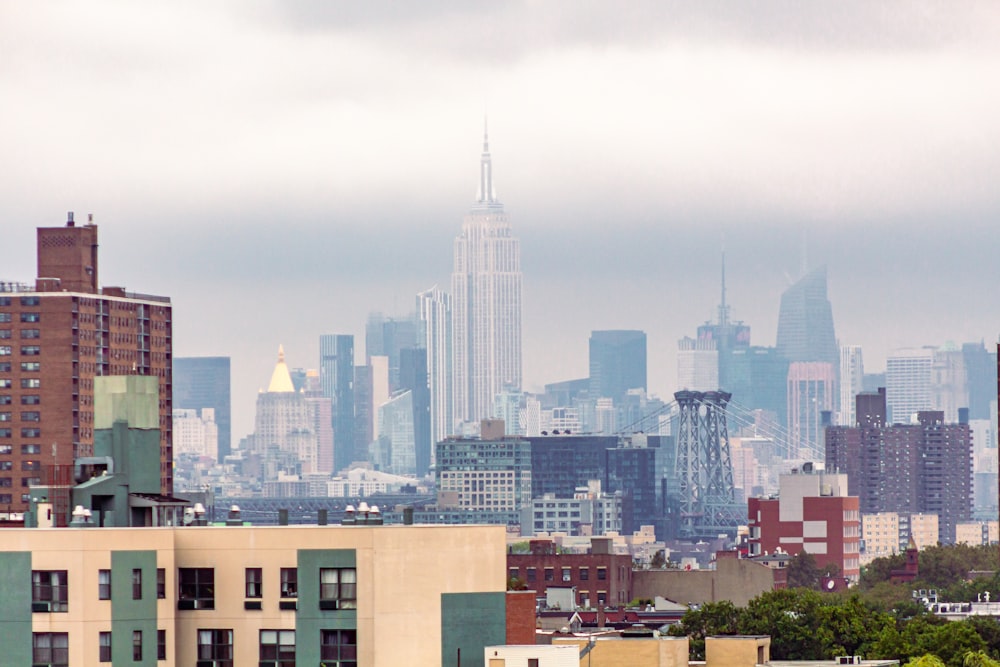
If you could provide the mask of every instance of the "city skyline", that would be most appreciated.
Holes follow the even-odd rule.
[[[810,267],[826,266],[839,343],[862,345],[868,372],[879,371],[894,348],[996,339],[1000,320],[988,290],[1000,280],[995,255],[1000,198],[997,190],[1000,93],[983,84],[1000,65],[1000,12],[993,4],[841,4],[823,9],[782,2],[766,8],[635,5],[629,13],[604,3],[478,8],[440,4],[409,8],[223,3],[197,9],[159,2],[140,8],[98,2],[85,8],[4,7],[0,31],[8,65],[0,76],[0,93],[17,102],[0,111],[11,132],[2,167],[6,245],[30,249],[35,227],[61,225],[66,210],[93,214],[102,229],[103,282],[173,297],[175,356],[231,356],[234,443],[250,431],[256,391],[267,384],[277,344],[284,344],[291,366],[317,367],[319,334],[334,331],[361,337],[369,312],[409,313],[417,292],[448,284],[454,230],[476,193],[472,179],[484,110],[488,109],[502,191],[522,244],[525,390],[587,374],[587,339],[592,330],[624,328],[648,332],[650,392],[666,397],[675,389],[676,342],[714,315],[718,300],[717,255],[725,237],[731,317],[753,326],[753,345],[774,345],[780,294],[798,275],[805,233]],[[7,256],[0,280],[31,279],[33,256]]]

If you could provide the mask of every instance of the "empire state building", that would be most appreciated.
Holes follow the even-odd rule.
[[[491,416],[494,397],[505,389],[520,390],[522,381],[521,309],[522,281],[519,240],[513,235],[508,216],[494,192],[492,180],[492,165],[487,133],[484,129],[483,151],[481,157],[478,201],[464,218],[461,234],[454,241],[454,267],[451,281],[453,304],[454,403],[456,421],[475,422]]]

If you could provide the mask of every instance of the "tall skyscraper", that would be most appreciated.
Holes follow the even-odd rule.
[[[934,356],[933,348],[926,347],[921,349],[908,348],[895,350],[886,360],[886,388],[887,416],[889,423],[910,423],[918,412],[932,409],[931,385]]]
[[[647,387],[647,344],[645,332],[637,330],[605,330],[592,332],[589,341],[590,399],[605,397],[613,398],[617,402],[632,389],[641,389],[645,391]]]
[[[401,351],[405,349],[424,346],[424,342],[419,319],[412,315],[400,318],[387,316],[382,313],[370,313],[366,327],[365,352],[367,360],[374,356],[384,356],[388,358],[389,386],[391,392],[395,392],[401,388],[400,377]]]
[[[145,375],[158,377],[159,395],[161,493],[169,496],[173,492],[172,441],[172,309],[169,297],[129,293],[121,287],[98,287],[98,227],[91,222],[77,227],[71,212],[64,227],[37,228],[37,278],[32,285],[15,282],[0,282],[0,507],[18,513],[28,508],[28,484],[71,485],[74,458],[93,455],[94,433],[94,377],[113,375]]]
[[[827,296],[827,275],[825,267],[820,267],[808,273],[783,293],[781,298],[776,346],[779,354],[790,362],[827,362],[838,370],[840,358],[835,332],[831,304]]]
[[[451,300],[449,295],[436,287],[417,294],[416,300],[418,317],[423,324],[427,357],[427,368],[430,397],[431,433],[432,443],[440,442],[454,431],[454,422],[452,356],[453,350]],[[436,447],[432,444],[431,461],[433,463]]]
[[[521,303],[522,289],[519,241],[513,234],[508,216],[493,189],[491,157],[488,144],[488,136],[485,132],[480,165],[479,199],[464,219],[462,229],[454,244],[454,267],[452,276],[455,420],[475,423],[490,415],[494,396],[505,388],[521,389],[522,379]]]
[[[173,403],[175,408],[199,410],[210,408],[214,409],[215,423],[218,429],[218,460],[220,464],[231,451],[231,366],[229,357],[180,357],[173,360]]]
[[[860,345],[841,345],[840,350],[840,403],[838,425],[845,426],[856,426],[856,408],[855,397],[863,391],[864,373],[862,350]]]
[[[720,353],[716,346],[716,341],[711,339],[693,339],[689,337],[685,337],[678,342],[677,363],[677,387],[682,390],[699,391],[714,391],[720,389],[719,376],[719,367]]]
[[[430,395],[428,383],[427,360],[427,350],[423,348],[405,348],[400,351],[400,370],[399,375],[400,391],[410,391],[413,414],[412,418],[415,456],[414,457],[415,472],[419,477],[427,474],[431,464],[431,452],[432,448],[430,424]]]
[[[275,464],[275,469],[294,474],[316,472],[318,463],[318,447],[317,434],[313,429],[314,411],[304,394],[295,390],[285,358],[283,349],[279,345],[278,358],[267,390],[258,394],[255,418],[255,431],[250,441],[252,452]]]
[[[333,400],[334,470],[339,471],[355,460],[355,434],[354,355],[354,337],[350,335],[327,334],[320,336],[320,381],[323,396]]]
[[[835,367],[827,362],[793,362],[789,365],[788,378],[788,429],[797,451],[786,452],[785,458],[801,458],[806,460],[815,461],[823,455],[822,442],[822,420],[821,416],[824,411],[833,411],[834,405]]]

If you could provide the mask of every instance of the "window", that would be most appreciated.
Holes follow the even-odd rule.
[[[12,498],[13,498],[12,494],[0,494],[0,505],[4,504],[8,504],[12,503]]]
[[[68,633],[58,633],[40,632],[33,634],[33,650],[32,663],[33,667],[68,667]]]
[[[167,657],[166,652],[166,630],[159,629],[157,632],[157,660],[166,660]]]
[[[571,568],[567,567],[563,567],[561,570],[561,578],[563,582],[569,582],[571,579]]]
[[[13,449],[13,445],[0,445],[0,455],[8,455],[12,454]]]
[[[26,297],[20,297],[20,306],[36,306],[40,304],[40,298],[36,296],[30,296]]]
[[[262,598],[262,568],[245,568],[245,598]]]
[[[40,438],[40,428],[21,428],[21,438]]]
[[[280,573],[280,597],[285,598],[293,598],[297,597],[297,568],[281,568]]]
[[[111,645],[112,639],[112,632],[99,632],[99,662],[112,662],[112,657]]]
[[[11,313],[7,312],[3,312],[5,313],[0,313],[0,322],[8,323],[12,321],[11,318]]]
[[[22,372],[40,372],[40,362],[21,362],[20,366]]]
[[[357,577],[355,568],[320,568],[320,609],[357,609]]]
[[[10,356],[12,352],[12,347],[8,345],[0,345],[0,356]]]
[[[214,609],[214,568],[180,568],[179,573],[179,586],[178,609],[182,610],[189,609]]]
[[[233,667],[233,631],[229,629],[198,629],[197,659],[199,667]]]
[[[0,372],[7,373],[11,372],[12,368],[11,362],[0,362]]]
[[[21,346],[20,352],[22,356],[36,356],[40,355],[40,346]]]
[[[12,421],[12,413],[10,412],[0,412],[0,422]]]
[[[39,395],[21,395],[21,405],[39,405],[41,401]]]
[[[603,567],[597,567],[597,580],[607,580],[607,569]]]
[[[321,630],[321,636],[320,657],[321,661],[342,667],[357,667],[357,630]]]
[[[19,336],[23,339],[36,339],[40,338],[40,329],[22,329]],[[0,336],[1,339],[4,336]]]
[[[39,486],[41,483],[41,478],[37,477],[21,477],[21,486],[25,488],[32,486]],[[23,495],[28,496],[28,493]],[[27,498],[24,499],[27,500]]]
[[[12,404],[12,397],[9,395],[0,395],[0,405],[8,405]]]
[[[40,445],[33,444],[31,445],[21,445],[21,455],[32,454],[40,454]]]
[[[544,581],[554,581],[554,569],[550,567],[546,567],[544,570]]]
[[[40,461],[36,460],[22,460],[21,465],[21,471],[37,471],[41,469],[41,465]]]
[[[21,422],[40,422],[40,412],[36,411],[21,411]]]
[[[539,667],[539,659],[537,658],[529,658],[527,661],[527,667]]]
[[[165,568],[158,568],[156,571],[156,593],[157,599],[166,599],[166,585]]]
[[[99,600],[111,600],[111,571],[106,569],[100,569],[98,575],[98,594]]]
[[[531,583],[532,582],[536,582],[537,578],[536,571],[536,567],[527,567],[527,582]]]
[[[10,438],[12,433],[12,429],[8,428],[0,428],[0,438]]]
[[[135,630],[132,635],[133,657],[133,661],[137,662],[142,661],[142,643],[143,643],[141,630]]]
[[[12,487],[12,477],[0,477],[0,487],[8,488]],[[12,461],[0,461],[0,471],[8,471],[12,469]]]
[[[68,576],[66,570],[50,571],[34,570],[32,574],[32,610],[44,612],[66,612],[68,607]]]
[[[295,630],[260,630],[259,657],[259,667],[295,667]]]
[[[585,567],[581,567],[579,570],[579,578],[581,581],[585,581],[589,580],[589,568]]]
[[[35,388],[40,388],[40,378],[22,378],[20,384],[22,389]],[[7,386],[10,387],[9,383]],[[1,383],[0,387],[2,387]]]
[[[0,388],[11,388],[12,386],[12,380],[8,378],[0,378]]]
[[[142,570],[138,568],[134,568],[132,571],[132,600],[142,600]]]
[[[40,313],[25,312],[20,313],[20,321],[23,323],[29,323],[40,322]]]

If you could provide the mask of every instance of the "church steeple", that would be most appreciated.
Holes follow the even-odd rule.
[[[488,134],[488,119],[484,116],[484,130],[483,151],[481,156],[480,173],[480,180],[478,198],[478,204],[494,204],[499,203],[496,197],[493,189],[491,156],[489,151]]]
[[[279,345],[278,360],[272,375],[268,389],[268,393],[289,393],[294,392],[294,387],[285,359],[283,346]]]

